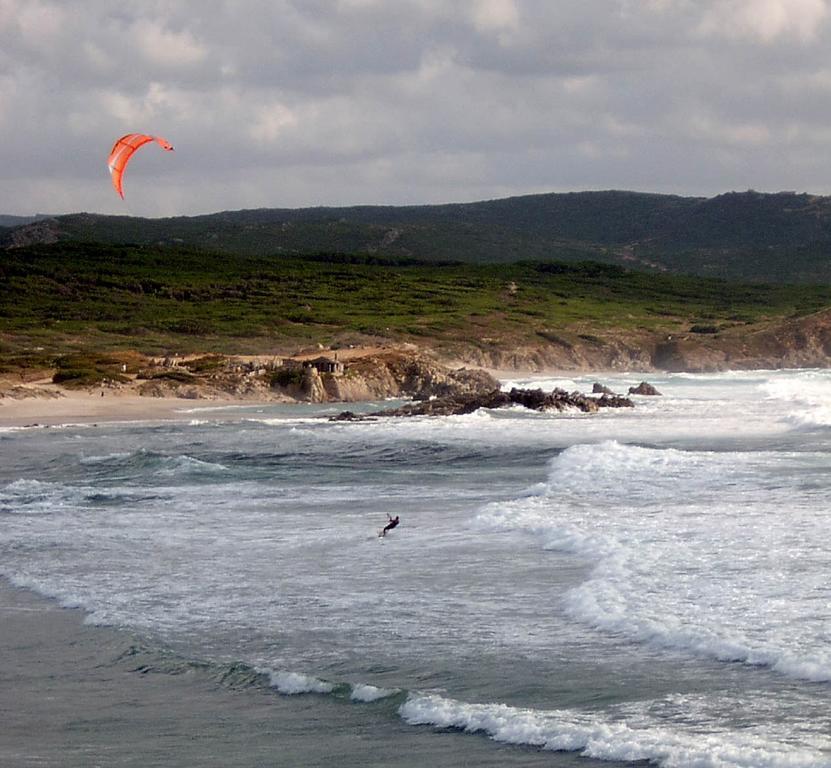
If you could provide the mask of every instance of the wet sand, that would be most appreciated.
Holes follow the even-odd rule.
[[[106,391],[103,397],[98,392],[59,390],[45,390],[56,393],[51,397],[28,397],[16,399],[8,396],[0,399],[0,427],[49,426],[72,423],[96,423],[101,422],[175,420],[193,418],[192,410],[205,408],[229,408],[243,406],[257,406],[259,402],[240,399],[206,399],[194,400],[172,397],[156,398]]]
[[[409,727],[390,711],[390,704],[352,705],[318,695],[282,696],[269,690],[226,688],[198,669],[181,674],[143,671],[135,656],[124,655],[136,642],[128,632],[86,625],[82,611],[61,608],[53,602],[0,580],[0,765],[15,768],[173,767],[232,768],[239,766],[448,766],[594,766],[594,761],[567,755],[499,745],[482,736]]]

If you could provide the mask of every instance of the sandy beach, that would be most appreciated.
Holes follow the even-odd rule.
[[[130,421],[178,420],[192,417],[193,409],[212,408],[228,408],[249,405],[257,405],[259,401],[239,399],[203,399],[199,400],[171,397],[144,397],[128,391],[104,390],[103,397],[100,390],[86,391],[66,390],[50,385],[30,388],[33,396],[23,397],[0,397],[0,427],[53,426],[61,424]]]

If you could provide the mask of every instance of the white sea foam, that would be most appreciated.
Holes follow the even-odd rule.
[[[393,689],[381,688],[366,684],[356,684],[352,686],[350,697],[351,700],[360,702],[369,703],[382,699],[387,698],[398,693],[398,689]]]
[[[528,389],[541,389],[545,391],[550,391],[554,389],[561,389],[569,392],[586,390],[586,381],[578,378],[573,378],[561,376],[554,376],[539,375],[528,377],[520,377],[502,380],[500,383],[502,391],[509,391],[513,388]]]
[[[101,455],[83,456],[80,460],[81,465],[94,465],[127,459],[133,454],[130,452],[119,451]]]
[[[162,471],[175,472],[183,470],[188,471],[211,472],[226,472],[228,467],[220,463],[203,460],[185,455],[169,457],[165,461],[166,465]]]
[[[762,392],[775,407],[782,412],[785,418],[796,425],[813,426],[831,426],[831,382],[825,372],[807,372],[798,378],[773,378],[764,382],[761,386]]]
[[[542,710],[517,708],[500,704],[471,704],[435,695],[411,695],[398,711],[408,724],[460,729],[472,733],[485,733],[497,741],[510,744],[533,746],[547,750],[577,752],[586,757],[621,762],[649,761],[668,768],[691,766],[704,768],[827,768],[831,762],[821,751],[794,747],[786,743],[739,733],[704,735],[700,733],[651,724],[637,727],[601,714],[571,710]]]
[[[10,574],[4,573],[3,576],[9,580],[14,586],[29,590],[56,601],[62,608],[73,609],[85,609],[86,605],[82,596],[65,587],[63,589],[50,586],[41,579],[34,575],[16,574]],[[92,624],[96,623],[88,614],[85,618],[85,623]]]
[[[71,502],[80,499],[83,493],[82,489],[56,483],[41,481],[33,479],[19,479],[0,489],[0,504],[8,505],[7,511],[18,514],[30,515],[35,514],[49,514]]]
[[[41,481],[34,479],[21,478],[6,485],[3,491],[17,493],[42,492],[47,492],[51,489],[58,487],[57,484]]]
[[[573,446],[551,461],[548,483],[523,498],[488,505],[478,514],[477,525],[491,529],[517,531],[535,536],[544,548],[579,555],[594,564],[586,581],[566,593],[562,602],[570,614],[584,624],[640,642],[723,660],[768,667],[787,676],[818,682],[831,681],[831,657],[820,602],[831,600],[831,590],[824,579],[831,539],[824,523],[810,508],[802,511],[790,501],[792,492],[777,475],[761,476],[757,462],[772,460],[762,454],[689,453],[670,449],[650,449],[611,443]],[[810,468],[814,459],[809,453],[779,456],[779,461]],[[790,502],[790,517],[782,518],[781,509]],[[808,535],[813,540],[811,553],[802,539]],[[748,508],[747,493],[753,490],[755,502]],[[768,486],[763,497],[758,498],[759,486]]]
[[[258,672],[269,674],[270,685],[283,694],[292,695],[311,693],[328,694],[334,690],[334,685],[309,675],[285,671],[276,671],[268,669],[257,669]]]

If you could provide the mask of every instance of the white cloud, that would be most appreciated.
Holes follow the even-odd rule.
[[[201,63],[206,57],[207,52],[205,47],[196,40],[190,31],[184,30],[176,32],[164,27],[161,23],[140,18],[125,35],[124,42],[134,40],[137,47],[147,61],[169,67],[190,66]]]
[[[280,102],[276,102],[271,104],[262,106],[257,109],[249,129],[251,137],[260,143],[270,144],[280,139],[288,129],[296,127],[298,122],[296,116],[290,109]]]
[[[746,38],[753,39],[763,43],[770,43],[783,38],[791,38],[806,43],[816,39],[821,28],[828,20],[829,10],[827,0],[721,0],[705,11],[698,30],[703,34],[737,39]]]
[[[52,44],[61,34],[65,26],[65,11],[61,8],[54,4],[28,0],[24,2],[14,2],[14,0],[6,0],[0,8],[0,19],[7,25],[11,25],[26,45],[36,49],[43,49]]]
[[[769,143],[771,139],[771,130],[765,125],[760,123],[719,120],[710,115],[700,113],[691,115],[685,118],[684,125],[681,129],[690,137],[696,140],[723,146],[734,146],[749,149],[755,146],[762,146]]]
[[[474,24],[478,30],[487,32],[509,30],[515,30],[519,24],[519,12],[514,0],[474,0],[472,12]]]
[[[102,75],[111,70],[117,63],[114,57],[97,43],[95,41],[87,40],[82,43],[81,49],[89,67]]]

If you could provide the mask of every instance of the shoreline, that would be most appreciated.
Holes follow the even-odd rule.
[[[217,410],[269,404],[269,401],[237,399],[188,399],[172,397],[145,397],[133,394],[107,392],[102,398],[98,392],[65,391],[55,396],[45,397],[0,398],[0,428],[53,427],[70,424],[85,424],[146,421],[179,421],[195,418],[194,411],[208,409]]]
[[[74,425],[93,426],[99,423],[164,422],[179,422],[197,418],[209,412],[215,416],[224,411],[261,408],[277,405],[292,406],[311,405],[307,401],[282,397],[260,397],[256,395],[187,397],[171,395],[159,396],[141,395],[130,385],[118,388],[70,389],[45,381],[23,383],[0,379],[0,431],[30,428],[47,428]],[[561,379],[566,380],[582,377],[593,377],[602,384],[609,377],[627,376],[647,380],[650,376],[671,374],[678,372],[610,369],[569,369],[515,370],[491,368],[475,368],[490,375],[502,385],[506,382],[521,380]],[[352,405],[360,401],[330,400],[315,405]],[[761,371],[786,370],[807,370],[801,366],[788,369],[751,369]],[[743,368],[736,368],[737,372],[748,372]]]
[[[310,405],[302,399],[292,400],[277,396],[270,398],[253,395],[218,397],[192,397],[139,395],[134,387],[129,385],[118,388],[68,389],[46,381],[22,383],[0,379],[0,431],[30,428],[47,428],[74,425],[93,426],[99,423],[164,422],[179,422],[197,418],[209,412],[216,415],[224,411],[259,408],[277,405],[294,406]],[[502,385],[507,381],[543,379],[569,379],[592,376],[603,384],[605,378],[625,376],[646,379],[651,375],[665,375],[669,372],[634,370],[591,370],[579,369],[513,370],[489,368],[478,368],[494,377]],[[322,404],[350,406],[356,402],[332,400]]]
[[[410,344],[361,345],[336,350],[321,348],[278,361],[272,356],[254,355],[216,356],[220,366],[199,367],[205,355],[190,355],[168,359],[143,358],[140,366],[133,360],[121,363],[121,373],[105,376],[94,387],[52,382],[57,369],[34,369],[26,379],[22,372],[0,374],[0,430],[123,422],[162,422],[185,421],[197,412],[220,414],[221,410],[315,403],[344,405],[394,398],[434,399],[452,392],[486,394],[510,381],[524,380],[592,378],[601,383],[611,377],[631,376],[644,380],[651,376],[687,371],[704,373],[712,369],[654,367],[635,355],[628,365],[591,365],[589,359],[565,361],[514,356],[514,364],[504,368],[505,360],[465,360],[457,355],[441,357]],[[768,370],[739,364],[732,370]],[[774,368],[805,368],[798,364]],[[731,370],[715,366],[711,372]]]
[[[28,384],[14,383],[14,395],[5,394],[0,386],[0,429],[55,427],[76,424],[91,425],[96,423],[182,421],[194,418],[201,412],[263,407],[274,405],[308,405],[302,400],[290,401],[282,398],[234,397],[215,398],[211,397],[189,398],[170,396],[141,396],[130,387],[87,390],[66,389],[51,383],[33,382]],[[569,378],[595,372],[600,379],[606,374],[621,375],[622,371],[510,371],[502,369],[482,369],[501,382],[522,379],[545,378]],[[354,405],[348,401],[331,401],[331,404]]]

